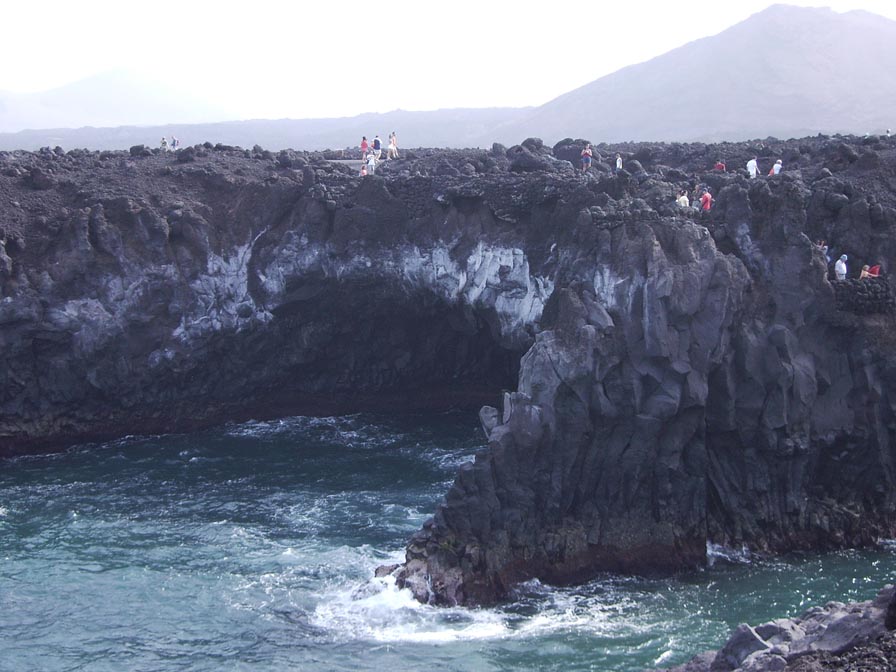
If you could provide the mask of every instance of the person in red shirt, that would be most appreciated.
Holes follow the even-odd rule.
[[[362,157],[362,161],[366,159],[369,147],[369,144],[366,136],[362,136],[362,140],[360,146]]]
[[[712,203],[712,197],[708,190],[705,190],[701,196],[700,200],[701,206],[702,211],[707,212],[711,211]]]
[[[714,169],[718,171],[726,171],[726,166],[724,162],[720,159],[719,159],[714,166]]]
[[[875,265],[870,267],[870,269],[868,265],[863,265],[860,275],[860,279],[877,278],[880,274],[880,265]]]

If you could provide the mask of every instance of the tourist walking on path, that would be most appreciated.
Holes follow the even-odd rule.
[[[369,144],[366,136],[362,136],[362,140],[360,146],[362,157],[362,161],[366,161],[369,148]]]
[[[701,208],[703,212],[708,212],[711,210],[713,199],[711,194],[708,189],[703,191],[703,193],[700,198]]]
[[[592,163],[593,156],[593,152],[590,143],[587,143],[581,153],[581,168],[583,173],[587,171],[590,167]]]
[[[382,151],[382,143],[380,138],[377,134],[372,141],[372,148],[376,161],[380,159]]]
[[[372,151],[367,153],[367,166],[368,174],[373,175],[375,171],[377,160],[375,152]]]
[[[616,165],[616,172],[617,172],[621,171],[623,167],[623,163],[622,159],[621,154],[617,153],[616,158],[615,167]]]
[[[842,254],[835,264],[835,273],[836,279],[840,281],[845,280],[848,272],[847,265],[847,254]]]
[[[747,170],[751,179],[757,177],[759,170],[756,156],[752,157],[745,166]]]
[[[771,176],[773,175],[777,175],[781,172],[782,168],[782,160],[778,159],[775,163],[770,170],[768,174]]]

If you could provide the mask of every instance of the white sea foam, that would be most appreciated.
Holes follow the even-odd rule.
[[[510,630],[503,615],[493,610],[434,607],[416,602],[410,590],[398,588],[392,576],[370,580],[368,585],[341,589],[326,595],[314,610],[311,620],[314,625],[340,638],[387,642],[443,643],[474,640],[491,639],[508,635]]]
[[[707,541],[706,548],[707,565],[712,567],[716,561],[721,560],[736,564],[750,564],[753,560],[753,556],[747,545],[742,545],[740,549],[727,547],[722,545]]]

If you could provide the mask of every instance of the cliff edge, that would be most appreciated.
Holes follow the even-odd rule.
[[[180,431],[227,420],[283,414],[480,405],[489,446],[462,470],[431,521],[412,539],[397,578],[425,602],[474,604],[503,599],[517,582],[535,577],[558,584],[579,581],[602,571],[665,571],[703,563],[708,542],[772,552],[871,545],[895,529],[893,302],[888,274],[896,265],[896,149],[886,138],[823,137],[746,143],[600,145],[589,173],[576,169],[582,141],[565,140],[550,149],[534,138],[514,147],[464,151],[416,150],[364,177],[326,153],[269,152],[206,144],[170,153],[135,147],[129,152],[0,152],[0,338],[4,344],[0,406],[0,452],[16,452],[123,434]],[[675,204],[675,194],[703,186],[716,197],[708,214]],[[818,239],[826,239],[831,255],[849,254],[852,280],[835,281]],[[783,158],[782,174],[750,179],[741,167],[754,155],[765,168]],[[862,263],[881,263],[885,276],[873,281],[853,279]],[[719,157],[732,169],[711,169]]]

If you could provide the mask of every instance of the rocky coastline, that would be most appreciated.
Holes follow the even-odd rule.
[[[896,667],[896,593],[893,586],[885,586],[873,600],[857,603],[830,602],[823,606],[813,607],[798,617],[790,619],[778,619],[754,627],[747,624],[740,624],[719,651],[700,654],[687,663],[661,672],[820,672],[826,670],[860,670],[864,672],[889,672]]]
[[[483,150],[410,150],[365,178],[330,154],[200,145],[172,153],[135,147],[129,152],[0,152],[0,338],[4,344],[0,406],[0,453],[7,454],[129,434],[182,431],[230,420],[281,415],[479,406],[489,446],[461,471],[433,518],[410,542],[405,565],[390,569],[421,600],[439,604],[486,604],[503,599],[519,580],[575,583],[602,571],[667,572],[704,563],[708,541],[770,553],[873,545],[896,534],[896,475],[892,290],[888,276],[896,267],[896,148],[886,138],[822,137],[742,143],[599,145],[590,172],[577,170],[581,139],[547,147],[537,140]],[[817,240],[849,256],[853,279],[860,263],[881,263],[883,279],[836,283]],[[675,195],[701,185],[710,188],[716,201],[709,214],[676,205]],[[741,168],[755,154],[766,168],[781,157],[785,172],[751,180]],[[730,170],[711,169],[723,157]],[[624,170],[610,166],[619,152]]]

